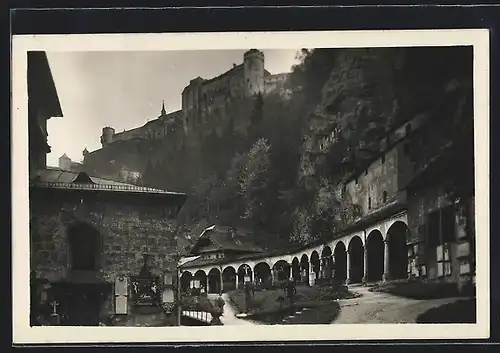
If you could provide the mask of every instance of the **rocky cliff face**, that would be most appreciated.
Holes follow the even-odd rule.
[[[221,109],[203,111],[199,119],[193,119],[199,122],[197,126],[186,132],[181,127],[171,131],[167,135],[153,138],[134,138],[123,141],[117,141],[87,155],[84,162],[84,170],[91,175],[127,182],[132,182],[173,191],[188,192],[190,188],[202,175],[223,170],[233,155],[244,140],[251,123],[250,117],[254,106],[254,99],[234,98]],[[127,175],[127,171],[136,173],[141,175],[138,181],[123,179]]]
[[[440,125],[442,121],[452,121],[456,109],[460,108],[461,102],[446,91],[453,83],[466,89],[472,79],[472,49],[468,47],[444,47],[442,48],[380,48],[339,50],[329,78],[323,88],[322,100],[318,107],[315,119],[310,124],[308,133],[313,139],[313,145],[319,143],[325,132],[336,131],[335,138],[329,140],[323,148],[329,157],[319,161],[330,164],[327,173],[343,173],[346,165],[351,170],[385,146],[381,138],[394,127],[420,114],[436,115],[436,125]]]
[[[378,155],[390,143],[385,136],[396,127],[418,116],[430,117],[428,127],[428,142],[417,147],[411,157],[415,166],[424,164],[443,145],[452,138],[457,128],[464,130],[472,121],[472,47],[443,47],[439,48],[386,48],[340,49],[331,56],[331,72],[322,89],[322,98],[309,119],[304,138],[301,174],[307,188],[316,193],[315,201],[298,212],[300,216],[295,228],[296,238],[302,241],[317,237],[311,229],[334,229],[346,213],[355,212],[356,200],[343,200],[330,190],[331,186],[341,183],[346,176],[366,170],[368,162]],[[341,213],[333,223],[331,215]],[[319,205],[331,204],[326,210]],[[398,169],[396,179],[401,179]],[[354,201],[351,208],[345,206]],[[314,55],[324,55],[318,51]]]

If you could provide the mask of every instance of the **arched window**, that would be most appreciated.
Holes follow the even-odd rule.
[[[68,230],[68,237],[70,252],[71,263],[70,266],[72,270],[82,270],[91,271],[100,269],[99,263],[101,244],[101,237],[98,231],[91,226],[85,223],[81,223],[73,226]]]

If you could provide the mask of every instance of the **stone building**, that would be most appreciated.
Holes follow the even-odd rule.
[[[201,128],[212,116],[217,115],[226,109],[229,100],[233,98],[253,97],[258,94],[277,92],[285,96],[289,93],[285,88],[289,73],[272,74],[265,69],[264,53],[255,49],[251,49],[244,54],[243,63],[239,65],[234,64],[231,69],[214,78],[206,79],[199,77],[192,79],[182,92],[182,109],[167,114],[164,105],[158,118],[151,121],[141,127],[118,133],[111,127],[104,127],[100,139],[103,148],[114,142],[138,138],[162,138],[167,135],[169,130],[174,129],[182,125],[185,133]]]
[[[85,171],[93,175],[116,179],[120,178],[120,170],[124,169],[134,173],[144,174],[148,161],[159,160],[171,154],[177,154],[184,149],[189,149],[193,155],[197,155],[200,142],[214,134],[220,137],[226,130],[244,133],[251,124],[250,115],[256,96],[277,93],[285,99],[290,97],[290,91],[286,89],[289,73],[272,74],[266,70],[264,54],[260,51],[253,49],[245,52],[242,63],[211,79],[198,77],[191,80],[181,93],[182,109],[168,113],[163,104],[159,116],[140,127],[118,132],[111,126],[103,127],[100,139],[103,148],[87,153],[84,159]]]
[[[189,261],[183,263],[179,268],[184,272],[181,278],[182,290],[186,291],[192,288],[199,289],[202,287],[209,293],[217,293],[234,289],[243,282],[246,274],[244,268],[239,268],[234,271],[221,271],[216,268],[206,273],[201,270],[191,274],[188,269],[204,267],[218,264],[221,261],[230,261],[255,255],[260,256],[265,250],[253,243],[246,230],[214,225],[207,228],[202,232],[197,241],[190,250],[188,255],[197,257]]]
[[[342,283],[372,283],[405,280],[416,280],[437,283],[453,291],[473,291],[475,278],[474,181],[474,154],[472,130],[450,140],[443,144],[435,138],[428,142],[429,131],[436,131],[436,121],[425,115],[418,115],[391,130],[380,142],[382,147],[379,154],[361,164],[357,171],[349,175],[339,186],[339,198],[345,203],[353,203],[359,206],[359,212],[341,229],[332,234],[330,239],[291,250],[279,249],[275,251],[253,252],[232,257],[220,256],[222,250],[202,236],[191,252],[201,257],[184,263],[180,268],[186,285],[191,278],[197,283],[204,283],[209,273],[215,291],[218,284],[223,283],[223,288],[233,288],[247,273],[250,281],[271,278],[273,283],[288,278],[311,285],[334,279]],[[429,149],[428,159],[420,164],[413,162],[416,150],[420,156],[424,145]],[[226,237],[224,248],[231,248],[227,241],[237,242]],[[449,121],[442,124],[450,131]],[[284,277],[277,272],[281,267]],[[469,124],[463,120],[461,126]]]
[[[408,187],[408,203],[409,225],[408,239],[409,269],[411,276],[451,283],[458,283],[461,290],[470,290],[475,280],[475,208],[473,186],[473,155],[467,153],[467,148],[461,142],[448,147],[440,153],[425,167],[419,170],[415,178]],[[470,187],[461,190],[460,196],[456,195],[450,186],[449,181],[457,178],[458,173],[469,174],[464,177],[469,179]]]
[[[161,299],[160,291],[168,285],[163,279],[165,274],[174,271],[176,264],[176,217],[185,200],[185,194],[164,191],[93,177],[83,172],[74,172],[46,166],[46,154],[50,152],[46,122],[50,117],[63,116],[45,52],[28,52],[29,131],[30,201],[30,320],[32,325],[50,324],[61,325],[97,325],[101,322],[124,325],[149,323],[158,312]],[[154,309],[145,315],[139,311],[138,296],[144,294],[152,296],[151,292],[158,294],[158,299],[153,295],[148,306]],[[145,293],[144,288],[134,291],[146,279],[149,292]]]
[[[47,142],[47,122],[50,118],[63,116],[56,88],[53,79],[47,57],[45,52],[41,51],[29,51],[27,60],[28,64],[27,82],[28,86],[28,95],[29,157],[30,177],[37,169],[46,167],[46,155],[51,152],[51,148]]]
[[[32,289],[38,293],[32,306],[33,315],[46,314],[50,303],[58,305],[53,310],[58,313],[61,325],[96,325],[115,317],[134,316],[133,295],[130,278],[137,276],[145,265],[143,255],[147,256],[151,278],[158,278],[158,290],[163,287],[162,279],[166,273],[174,271],[176,262],[176,216],[185,199],[185,195],[131,185],[92,177],[83,172],[77,173],[49,168],[38,170],[37,176],[30,186],[30,207],[31,267],[34,281]],[[125,279],[128,286],[119,290],[115,282],[120,278]]]
[[[60,169],[68,171],[78,172],[82,171],[83,165],[80,163],[72,161],[66,154],[63,154],[58,160],[58,165]]]

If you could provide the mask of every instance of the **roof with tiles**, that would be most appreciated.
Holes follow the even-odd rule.
[[[76,172],[63,170],[59,168],[47,167],[47,168],[36,171],[36,177],[30,186],[60,189],[93,190],[103,190],[119,192],[140,193],[176,195],[185,195],[182,193],[171,192],[163,190],[129,184],[107,179],[91,176],[84,172]]]
[[[191,255],[196,255],[205,249],[215,246],[216,249],[233,251],[248,252],[261,252],[264,250],[255,244],[250,240],[251,232],[240,228],[236,229],[230,227],[218,226],[213,225],[205,229],[201,234],[197,242],[191,250]]]

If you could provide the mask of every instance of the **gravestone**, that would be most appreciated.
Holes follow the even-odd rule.
[[[118,276],[115,281],[115,314],[120,315],[126,315],[128,312],[128,278],[124,276]]]
[[[158,306],[161,300],[161,292],[159,282],[159,278],[152,275],[149,267],[148,260],[148,255],[143,255],[144,259],[144,263],[143,267],[139,273],[139,275],[131,277],[132,291],[132,298],[134,306],[139,307],[153,307]]]

